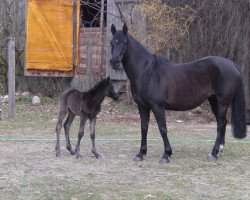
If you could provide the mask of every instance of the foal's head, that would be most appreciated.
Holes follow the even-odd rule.
[[[115,92],[112,82],[110,79],[110,77],[108,77],[104,80],[105,84],[104,91],[105,96],[112,98],[114,100],[118,100],[119,98],[118,94]]]
[[[104,78],[100,81],[92,88],[89,91],[90,94],[101,94],[108,97],[112,98],[114,100],[118,100],[119,98],[118,94],[115,92],[111,79],[110,81],[110,77],[106,77],[108,78]]]
[[[122,59],[125,52],[127,48],[127,41],[128,43],[127,35],[128,29],[126,24],[123,25],[123,30],[121,31],[116,31],[116,27],[112,24],[111,29],[111,31],[113,35],[113,37],[111,41],[111,52],[112,56],[110,62],[111,65],[113,69],[118,69],[120,64],[121,64]]]

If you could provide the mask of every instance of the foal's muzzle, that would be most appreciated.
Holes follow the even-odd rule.
[[[117,93],[115,92],[110,94],[110,98],[111,98],[115,101],[119,100],[119,97]]]
[[[119,100],[119,96],[116,94],[111,98],[116,101]]]

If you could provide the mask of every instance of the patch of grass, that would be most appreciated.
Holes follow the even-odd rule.
[[[96,141],[96,147],[102,158],[97,160],[93,157],[89,135],[89,123],[86,124],[84,137],[81,144],[81,151],[82,157],[78,159],[70,155],[65,146],[65,140],[61,141],[61,157],[55,157],[55,141],[0,141],[0,181],[1,199],[44,199],[95,200],[109,199],[120,200],[133,199],[137,200],[152,199],[237,199],[248,200],[250,194],[249,190],[250,184],[249,178],[250,170],[249,165],[250,161],[249,156],[250,144],[234,143],[229,130],[226,136],[226,145],[222,156],[215,162],[207,162],[206,157],[213,147],[215,141],[203,142],[194,142],[201,139],[215,139],[216,133],[216,126],[212,124],[205,125],[173,123],[169,123],[169,135],[173,153],[169,164],[164,165],[158,163],[163,153],[163,143],[156,124],[151,121],[148,137],[158,140],[148,140],[148,152],[143,162],[137,163],[132,162],[133,156],[139,151],[140,141],[129,140],[135,138],[140,139],[140,123],[100,120],[97,122],[96,139],[105,139]],[[45,105],[34,107],[18,101],[17,106],[17,117],[14,121],[6,119],[7,107],[3,106],[4,118],[0,123],[0,137],[15,137],[26,138],[55,139],[55,128],[58,111],[58,107],[49,103]],[[72,124],[70,137],[74,139],[70,144],[75,148],[79,124],[79,117]],[[64,139],[64,131],[62,130],[60,138]],[[130,139],[117,141],[111,139]],[[249,137],[242,141],[249,141]]]
[[[59,102],[58,98],[54,98],[44,97],[42,99],[42,104],[45,105],[57,105]]]
[[[20,102],[26,104],[31,104],[32,102],[32,98],[28,97],[21,97],[17,100]]]

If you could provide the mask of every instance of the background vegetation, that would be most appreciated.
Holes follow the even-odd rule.
[[[250,65],[250,4],[249,0],[218,0],[214,1],[208,0],[195,0],[191,1],[187,0],[133,0],[134,4],[129,12],[121,9],[121,14],[124,19],[130,17],[130,26],[133,35],[145,44],[151,51],[168,57],[175,62],[184,62],[210,55],[216,55],[228,58],[234,61],[242,66],[243,75],[246,75],[245,71]],[[0,92],[7,92],[7,79],[6,74],[7,70],[6,57],[6,41],[9,36],[14,35],[17,37],[16,48],[17,88],[20,90],[28,90],[34,93],[40,92],[47,96],[51,96],[56,95],[61,92],[62,88],[70,84],[71,79],[61,78],[24,77],[24,60],[25,38],[25,0],[1,0],[0,5]],[[146,20],[146,29],[131,18],[131,12],[139,12],[142,20]],[[88,1],[93,3],[96,0]]]

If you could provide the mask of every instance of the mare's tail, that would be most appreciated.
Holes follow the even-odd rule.
[[[243,82],[241,82],[240,86],[233,99],[232,104],[231,122],[232,126],[233,137],[238,139],[242,139],[246,137],[247,136],[247,132],[246,113],[246,105],[244,91]]]

